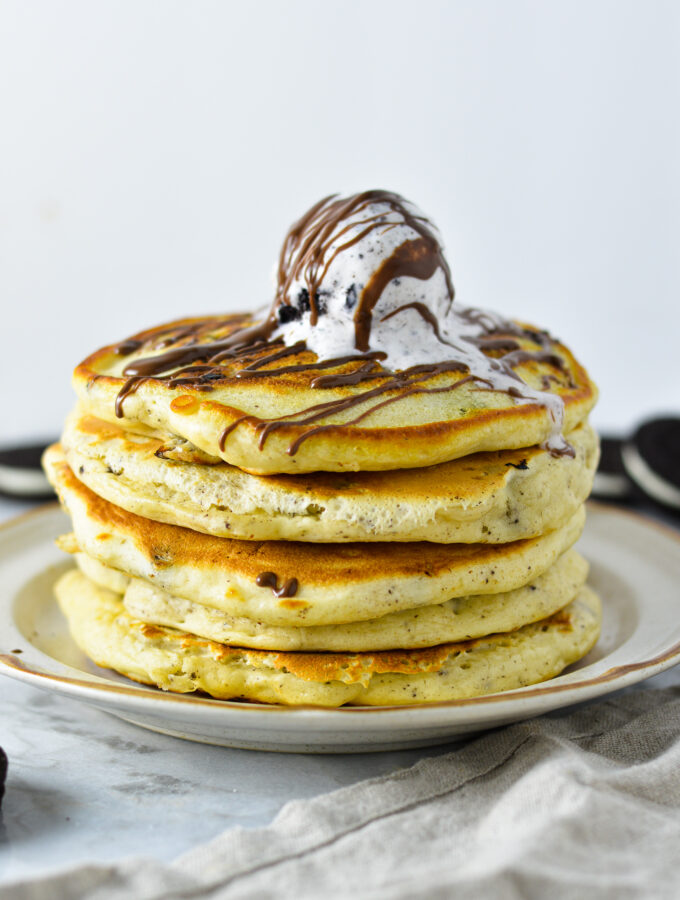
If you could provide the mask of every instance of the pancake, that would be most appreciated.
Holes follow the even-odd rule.
[[[585,582],[589,564],[575,551],[567,551],[548,571],[528,585],[511,592],[458,598],[436,605],[389,614],[377,619],[340,625],[293,628],[274,627],[245,617],[228,616],[207,606],[170,595],[142,579],[132,579],[125,590],[124,605],[129,615],[148,624],[167,626],[224,644],[258,649],[308,651],[365,651],[428,647],[443,643],[468,640],[499,632],[508,632],[553,614],[570,602]]]
[[[494,594],[519,588],[547,570],[579,537],[586,517],[582,506],[564,527],[536,538],[504,544],[354,543],[329,545],[297,542],[231,540],[202,534],[181,527],[155,522],[128,512],[97,496],[76,478],[66,462],[58,444],[47,450],[43,461],[48,475],[71,517],[78,549],[121,572],[148,580],[170,594],[210,606],[236,616],[244,616],[274,625],[293,626],[331,625],[372,619],[400,610],[432,605],[473,593]]]
[[[148,433],[126,432],[121,426],[75,411],[67,420],[62,441],[67,460],[79,479],[100,496],[135,514],[213,535],[249,540],[296,540],[316,542],[381,541],[481,542],[500,543],[537,536],[566,524],[590,492],[598,457],[598,440],[590,425],[582,424],[567,436],[575,456],[555,456],[537,446],[527,449],[481,453],[427,468],[379,472],[254,476],[226,463],[207,464],[191,445]]]
[[[131,582],[131,577],[115,569],[105,565],[87,554],[79,551],[77,543],[74,536],[71,534],[57,539],[57,544],[65,552],[73,554],[78,567],[87,578],[99,586],[121,595],[125,594]]]
[[[144,580],[129,577],[100,563],[83,553],[77,553],[75,557],[81,572],[97,585],[122,595],[126,611],[135,618],[149,624],[167,626],[221,643],[258,649],[356,651],[425,647],[444,642],[467,640],[493,633],[511,631],[551,615],[571,601],[585,582],[589,565],[575,550],[563,554],[544,574],[525,586],[507,593],[457,598],[438,605],[389,614],[378,619],[342,625],[293,628],[274,627],[245,617],[232,617],[204,605],[173,596]]]
[[[509,634],[499,634],[468,642],[444,644],[431,649],[357,654],[277,652],[234,648],[177,631],[139,622],[125,612],[120,596],[94,584],[76,570],[64,574],[56,585],[56,595],[78,646],[99,665],[111,668],[135,680],[180,693],[202,691],[219,699],[245,699],[268,703],[336,707],[345,704],[368,705],[396,705],[448,701],[514,689],[550,678],[587,653],[597,638],[600,625],[600,603],[591,589],[583,587],[573,602],[553,616]]]
[[[506,390],[490,389],[486,380],[473,380],[464,364],[420,366],[396,373],[382,368],[375,355],[320,362],[314,351],[249,338],[263,329],[257,316],[245,315],[183,319],[153,328],[93,353],[74,370],[74,387],[86,412],[114,422],[118,415],[126,428],[134,431],[141,424],[185,438],[204,452],[255,474],[383,470],[429,466],[478,452],[520,448],[540,444],[555,436],[557,397],[564,403],[563,432],[570,432],[585,419],[596,400],[596,388],[568,349],[544,332],[523,323],[505,322],[479,332],[486,358],[492,359],[499,371],[504,360],[517,378],[514,396]],[[544,403],[521,386],[543,392]],[[482,316],[479,311],[463,310],[461,314]]]

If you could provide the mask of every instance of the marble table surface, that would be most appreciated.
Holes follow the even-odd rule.
[[[448,747],[387,753],[337,756],[282,754],[228,749],[193,743],[147,731],[76,702],[50,695],[0,676],[0,743],[9,757],[8,783],[0,818],[0,884],[36,875],[79,862],[112,860],[131,855],[145,855],[168,861],[197,844],[209,840],[229,827],[266,825],[289,799],[309,797],[408,765],[425,755],[444,752]]]
[[[287,800],[312,796],[410,765],[420,758],[450,751],[454,745],[397,752],[338,756],[280,754],[211,747],[149,732],[77,702],[45,693],[0,675],[0,744],[10,757],[7,789],[0,813],[0,884],[35,876],[86,861],[106,861],[141,855],[168,860],[234,826],[253,827],[269,823]],[[635,689],[643,690],[669,683],[680,684],[680,666]],[[0,521],[26,509],[25,504],[0,501]]]

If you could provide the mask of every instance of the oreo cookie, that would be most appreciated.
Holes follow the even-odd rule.
[[[41,468],[41,457],[46,447],[45,443],[7,448],[0,449],[0,493],[9,496],[36,499],[46,499],[54,496],[54,492],[50,486]]]
[[[621,457],[626,474],[636,486],[649,498],[664,506],[680,511],[680,417],[667,417],[647,421],[640,426],[630,440],[624,443],[621,452]]]
[[[602,437],[600,462],[595,476],[591,494],[595,498],[608,501],[617,500],[623,501],[630,499],[633,492],[633,487],[625,469],[622,458],[623,441],[617,438],[609,437]]]

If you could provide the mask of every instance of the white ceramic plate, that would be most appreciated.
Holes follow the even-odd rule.
[[[6,524],[0,531],[0,672],[40,688],[81,700],[141,726],[183,738],[233,747],[298,752],[353,752],[414,747],[446,742],[455,736],[491,728],[600,696],[650,677],[680,661],[680,537],[668,529],[611,507],[592,504],[580,548],[592,564],[590,583],[601,594],[604,610],[603,634],[596,647],[585,659],[562,675],[544,684],[471,700],[407,707],[323,709],[270,706],[167,693],[139,685],[91,663],[73,643],[51,592],[55,578],[71,564],[54,545],[55,536],[71,529],[66,516],[53,504]]]

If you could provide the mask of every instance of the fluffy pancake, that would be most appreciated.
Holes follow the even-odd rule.
[[[175,597],[144,580],[127,577],[80,552],[75,555],[80,570],[95,584],[123,595],[125,609],[135,618],[148,624],[167,626],[221,643],[258,649],[344,651],[361,651],[435,646],[440,643],[467,640],[498,632],[508,632],[553,614],[572,600],[585,582],[589,565],[576,551],[570,550],[542,575],[527,585],[507,593],[456,598],[438,605],[389,614],[378,619],[342,625],[288,628],[271,626],[245,617],[233,617],[201,604]]]
[[[207,464],[185,444],[178,446],[166,437],[126,432],[121,426],[75,411],[67,420],[62,441],[67,460],[78,477],[98,495],[127,510],[158,521],[184,526],[203,533],[248,540],[296,540],[318,542],[381,541],[481,542],[500,543],[536,536],[561,526],[573,516],[590,491],[598,457],[598,439],[590,426],[584,423],[567,436],[575,456],[555,456],[540,448],[482,453],[427,468],[379,472],[254,476],[226,463]]]
[[[452,598],[475,593],[492,594],[516,589],[542,574],[578,539],[586,516],[582,507],[564,527],[539,537],[500,545],[411,543],[339,544],[332,545],[276,541],[254,542],[215,537],[146,519],[124,510],[97,496],[76,478],[66,462],[58,444],[45,453],[44,463],[48,476],[70,514],[78,548],[108,566],[159,585],[166,592],[213,607],[231,615],[245,616],[275,625],[330,625],[376,618],[392,612],[440,603]],[[282,587],[297,582],[297,590],[278,593],[261,583],[264,572]]]
[[[408,370],[397,378],[373,359],[368,381],[352,382],[367,361],[356,360],[319,364],[316,354],[306,348],[295,353],[276,344],[253,345],[253,351],[236,357],[228,350],[216,364],[204,365],[214,346],[223,346],[237,331],[258,322],[251,315],[184,319],[151,329],[95,352],[74,370],[74,387],[86,411],[113,422],[118,412],[131,431],[141,424],[183,437],[207,453],[250,472],[263,474],[323,471],[385,470],[433,465],[476,452],[532,446],[546,441],[555,429],[554,409],[468,380],[466,369],[427,372]],[[596,388],[567,348],[534,327],[508,322],[511,332],[496,329],[491,335],[498,345],[510,342],[521,360],[512,369],[532,388],[560,397],[564,404],[564,432],[571,431],[586,418],[596,399]],[[174,353],[178,364],[162,369],[171,375],[130,376],[129,371],[149,371],[139,359],[172,358]],[[491,357],[503,352],[489,349],[483,352]]]
[[[530,584],[511,592],[452,599],[443,604],[389,614],[378,619],[340,625],[293,628],[274,627],[243,617],[229,616],[204,605],[172,596],[141,579],[132,579],[125,592],[124,603],[126,609],[133,617],[149,624],[167,626],[228,645],[260,649],[311,651],[364,651],[427,647],[443,643],[468,640],[499,632],[507,632],[552,615],[572,600],[585,582],[589,565],[576,551],[568,551],[545,573]]]
[[[75,537],[71,534],[57,539],[57,545],[67,553],[72,553],[79,568],[85,576],[99,586],[123,595],[131,583],[131,577],[102,563],[85,553],[79,551]]]
[[[100,665],[111,668],[135,680],[180,693],[202,691],[221,699],[246,699],[269,703],[334,707],[346,704],[369,705],[400,705],[461,699],[517,688],[551,678],[592,648],[600,628],[600,605],[596,594],[584,586],[571,604],[553,616],[509,634],[501,634],[461,643],[451,643],[428,649],[355,654],[278,652],[233,648],[184,633],[139,622],[125,612],[120,596],[94,584],[77,570],[66,573],[57,583],[56,594],[78,646]]]

